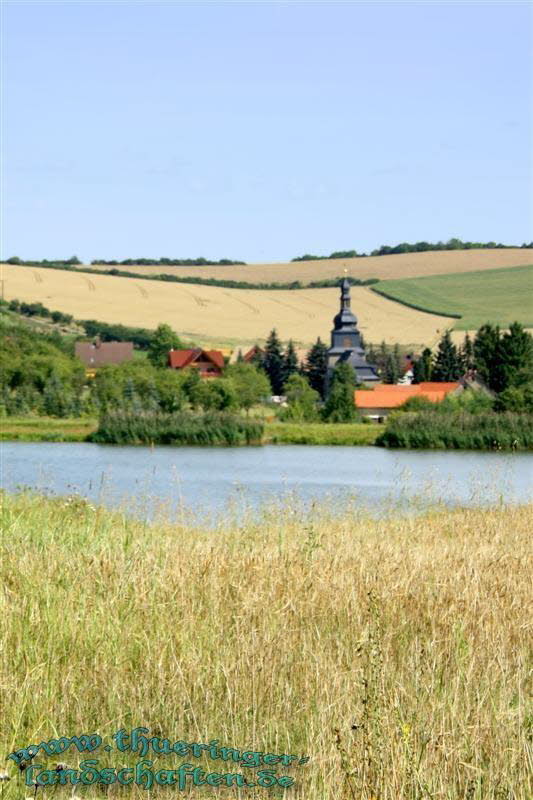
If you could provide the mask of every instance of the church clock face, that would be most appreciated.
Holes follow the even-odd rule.
[[[349,348],[351,347],[352,343],[351,338],[349,337],[344,337],[343,340],[343,346]]]

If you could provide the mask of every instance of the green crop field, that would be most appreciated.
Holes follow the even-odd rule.
[[[533,327],[533,264],[511,268],[438,275],[401,280],[382,281],[372,290],[408,306],[435,314],[459,317],[453,327],[458,330],[472,330],[487,322],[506,327],[513,321],[518,321],[527,327]]]

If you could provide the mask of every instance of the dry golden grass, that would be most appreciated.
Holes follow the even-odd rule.
[[[338,288],[276,291],[231,289],[107,276],[102,276],[56,270],[3,265],[5,298],[31,302],[39,301],[49,308],[72,314],[77,319],[95,319],[128,325],[154,328],[160,323],[168,323],[179,333],[202,344],[244,344],[264,340],[274,326],[283,340],[291,339],[306,346],[320,337],[328,342],[334,314],[338,311]],[[453,323],[452,319],[417,311],[382,297],[365,287],[353,287],[352,292],[352,306],[359,319],[360,327],[367,342],[398,342],[404,345],[434,345],[442,331]]]
[[[118,728],[147,727],[152,735],[200,743],[216,738],[224,746],[310,757],[309,764],[277,771],[297,779],[289,794],[297,800],[504,800],[530,800],[532,713],[528,678],[531,638],[531,507],[427,512],[424,516],[374,521],[353,514],[334,520],[316,508],[311,516],[272,510],[259,519],[228,522],[217,531],[197,530],[170,523],[150,526],[87,505],[83,500],[48,500],[23,496],[5,498],[1,568],[2,667],[1,753],[60,736],[97,732],[107,741]],[[220,773],[222,762],[161,756],[154,767],[174,769],[185,759]],[[101,767],[139,762],[139,755],[95,752]],[[85,757],[72,750],[59,759],[40,755],[38,763],[53,766],[58,759],[74,767]],[[216,796],[261,798],[282,796],[259,790],[231,790]],[[10,762],[11,780],[5,788],[5,800],[25,796]],[[234,765],[232,771],[254,776],[254,770]],[[168,788],[154,791],[155,796],[170,796]],[[59,787],[55,800],[71,795]],[[124,796],[113,785],[109,796]],[[200,789],[186,796],[206,797]]]
[[[363,279],[369,278],[390,279],[417,277],[447,273],[464,272],[530,264],[532,260],[532,250],[515,248],[508,249],[428,252],[352,259],[334,259],[305,262],[297,262],[224,266],[186,266],[176,267],[124,266],[115,268],[145,274],[154,274],[162,272],[170,274],[255,282],[285,282],[299,280],[303,283],[341,276],[345,267],[351,277]],[[90,268],[109,269],[113,267],[94,265]]]

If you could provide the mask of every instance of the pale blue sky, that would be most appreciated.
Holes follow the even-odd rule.
[[[3,0],[4,69],[3,73],[4,197],[2,255],[30,258],[121,258],[147,256],[233,258],[249,261],[286,260],[305,252],[326,253],[340,249],[370,250],[380,245],[408,241],[460,238],[520,243],[531,238],[531,6],[524,3],[328,3],[26,2]]]

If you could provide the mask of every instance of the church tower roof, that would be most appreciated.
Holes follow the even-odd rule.
[[[350,281],[345,277],[341,283],[340,306],[340,310],[334,318],[334,330],[349,331],[355,331],[357,328],[357,318],[351,309]]]

